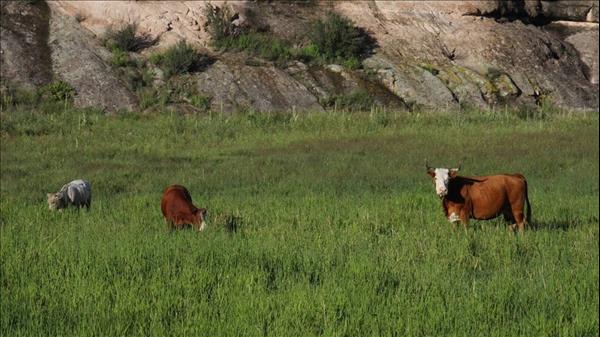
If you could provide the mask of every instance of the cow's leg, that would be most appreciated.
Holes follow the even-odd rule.
[[[464,208],[463,208],[460,213],[460,221],[464,230],[466,231],[469,223],[469,211]]]
[[[525,218],[524,214],[522,210],[518,210],[518,211],[513,212],[514,220],[515,220],[515,224],[513,228],[516,227],[517,227],[520,232],[523,232],[525,227]]]
[[[510,224],[515,222],[515,220],[513,216],[511,211],[509,210],[504,210],[503,213],[503,217],[506,222]]]
[[[467,231],[468,225],[468,221],[464,222],[466,221],[461,221],[462,227],[465,232]]]
[[[174,228],[174,223],[170,220],[166,218],[168,217],[165,217],[164,220],[168,231],[171,232],[172,232]]]

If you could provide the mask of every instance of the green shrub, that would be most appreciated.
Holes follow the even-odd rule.
[[[361,61],[356,57],[350,57],[350,58],[343,60],[342,65],[346,68],[352,70],[359,69],[362,65]]]
[[[67,102],[72,101],[76,93],[73,87],[68,83],[64,81],[60,80],[56,80],[40,88],[41,97],[42,97],[44,101],[57,102]]]
[[[153,88],[143,88],[139,90],[138,89],[137,94],[139,105],[140,110],[144,110],[150,107],[155,105],[157,102],[155,91],[154,92]]]
[[[159,65],[161,63],[162,59],[162,54],[161,54],[157,52],[154,52],[149,55],[148,60],[151,64],[155,65]]]
[[[122,68],[122,76],[126,81],[130,89],[135,90],[145,87],[151,86],[154,80],[155,74],[151,69],[140,69],[132,67]]]
[[[209,111],[212,103],[212,97],[199,92],[195,82],[186,77],[170,79],[165,85],[158,88],[146,87],[139,87],[137,91],[140,107],[142,110],[153,106],[164,107],[169,104],[176,103],[188,104],[202,111]]]
[[[109,50],[131,51],[135,50],[136,46],[136,36],[137,26],[134,24],[129,24],[118,30],[114,31],[110,29],[106,32],[104,40],[104,44]]]
[[[7,82],[3,81],[0,85],[0,110],[5,110],[9,107],[19,105],[33,105],[39,102],[39,93],[35,90],[29,90],[17,87]]]
[[[198,94],[194,95],[192,95],[189,100],[190,100],[190,104],[199,109],[206,112],[210,110],[211,109],[212,97],[204,95]]]
[[[113,49],[112,55],[109,63],[115,67],[126,67],[130,66],[135,65],[135,64],[130,57],[127,52],[122,51],[118,49]]]
[[[317,47],[319,56],[329,62],[338,62],[354,58],[360,60],[370,53],[375,46],[375,41],[363,30],[354,26],[350,21],[335,13],[330,12],[324,21],[319,20],[314,23],[310,35],[311,42]]]
[[[245,33],[235,37],[228,37],[223,39],[217,44],[214,46],[223,51],[244,51],[250,54],[276,63],[282,65],[288,61],[295,58],[298,53],[290,47],[287,41],[273,37],[263,33],[250,32],[252,33]]]
[[[298,59],[303,62],[310,62],[319,58],[319,50],[316,44],[312,43],[309,43],[309,44],[301,48],[292,50],[293,54],[294,54],[294,58]]]
[[[195,49],[188,44],[185,40],[181,40],[180,42],[166,50],[161,59],[160,64],[166,78],[170,77],[177,74],[181,74],[189,72],[194,68],[198,60],[198,54]]]
[[[156,41],[152,39],[146,34],[137,34],[137,24],[129,24],[114,32],[111,28],[105,34],[103,41],[104,46],[111,50],[119,50],[125,52],[135,52],[153,45]]]
[[[282,40],[276,39],[272,39],[269,43],[262,46],[259,51],[261,57],[271,61],[286,61],[291,58],[291,54],[290,47]]]

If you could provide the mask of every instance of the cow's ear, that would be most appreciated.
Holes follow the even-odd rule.
[[[432,169],[428,169],[427,172],[427,174],[433,178],[435,177],[435,171]]]
[[[455,169],[450,169],[449,174],[451,178],[452,178],[456,177],[457,173],[460,170],[457,168]]]

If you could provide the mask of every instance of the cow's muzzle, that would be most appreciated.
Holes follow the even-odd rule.
[[[460,221],[460,217],[455,213],[453,212],[448,218],[448,220],[452,223],[454,223]]]

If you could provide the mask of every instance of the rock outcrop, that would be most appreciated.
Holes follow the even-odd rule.
[[[8,79],[23,87],[30,89],[47,84],[52,80],[52,65],[50,57],[51,51],[47,44],[49,32],[49,21],[50,13],[47,5],[43,2],[35,6],[29,5],[23,2],[12,1],[4,2],[0,3],[0,76],[4,79]]]
[[[110,57],[110,53],[100,46],[99,42],[87,31],[80,29],[78,22],[73,18],[56,11],[52,16],[50,22],[50,32],[48,42],[51,50],[52,66],[53,71],[62,79],[71,84],[77,93],[74,99],[76,106],[86,107],[91,106],[103,108],[107,111],[133,110],[137,104],[136,96],[119,78],[106,62]]]
[[[362,90],[370,93],[376,104],[401,109],[425,108],[442,109],[470,106],[488,108],[499,104],[535,106],[542,95],[558,106],[573,109],[598,109],[598,1],[547,1],[537,0],[515,1],[375,1],[319,2],[313,5],[284,2],[242,1],[229,3],[245,25],[259,25],[278,37],[298,41],[307,33],[311,22],[330,10],[341,14],[371,34],[379,44],[374,54],[363,61],[363,70],[347,70],[337,65],[313,66],[294,61],[283,67],[239,53],[218,53],[210,48],[208,35],[204,28],[203,1],[74,1],[56,0],[30,5],[12,2],[2,4],[2,77],[30,87],[40,86],[56,76],[67,81],[78,91],[76,102],[79,106],[100,105],[109,110],[134,109],[136,97],[106,62],[111,56],[98,42],[108,28],[117,28],[128,23],[136,23],[140,31],[158,40],[158,44],[141,54],[163,49],[184,38],[217,61],[191,76],[199,92],[212,97],[212,110],[226,112],[244,107],[267,111],[284,110],[322,110],[321,101],[327,97]],[[213,1],[213,5],[223,5],[221,1]],[[31,17],[36,24],[27,24]]]

